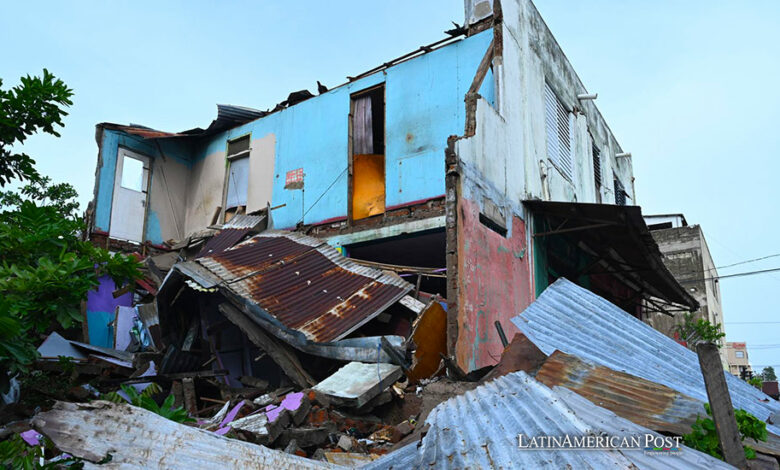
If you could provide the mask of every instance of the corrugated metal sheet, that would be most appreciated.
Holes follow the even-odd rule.
[[[232,247],[248,234],[251,230],[251,228],[223,228],[220,232],[208,240],[204,245],[196,257],[211,256],[220,253],[226,249]]]
[[[239,296],[258,306],[286,327],[301,332],[309,341],[326,342],[341,339],[380,313],[412,290],[413,286],[396,275],[353,263],[323,241],[297,233],[287,232],[264,232],[217,254],[195,260],[221,280],[221,284]]]
[[[537,380],[549,387],[562,386],[574,391],[593,403],[635,423],[654,430],[683,434],[690,432],[691,426],[698,415],[705,415],[705,410],[702,402],[667,387],[635,376],[583,361],[574,356],[557,351],[549,357],[535,376]]]
[[[559,279],[542,293],[523,313],[511,320],[529,339],[547,355],[559,350],[612,369],[625,372],[668,387],[701,401],[708,401],[697,355],[599,296],[565,279]],[[780,410],[780,404],[753,387],[724,371],[734,407],[744,409],[765,422],[771,413]],[[768,424],[767,429],[774,434],[780,434],[780,428]]]
[[[227,223],[223,224],[222,228],[224,229],[233,228],[231,229],[253,228],[257,227],[265,218],[265,216],[259,215],[249,215],[241,214],[233,217]]]
[[[152,468],[185,469],[242,468],[277,470],[282,469],[335,469],[344,467],[305,458],[219,435],[212,432],[180,424],[138,407],[97,401],[83,404],[58,402],[52,410],[40,413],[33,419],[33,427],[53,441],[57,448],[74,456],[96,462],[110,455],[111,460],[99,466],[85,461],[85,468],[108,469],[143,469]]]
[[[430,413],[425,423],[430,426],[418,449],[414,443],[388,455],[363,468],[497,468],[659,468],[732,468],[723,462],[683,446],[681,455],[645,455],[643,450],[603,450],[575,451],[523,450],[518,447],[518,435],[522,434],[527,438],[538,436],[583,436],[603,433],[616,436],[643,435],[651,431],[621,418],[562,387],[550,389],[523,372],[517,372],[502,377],[440,404]]]

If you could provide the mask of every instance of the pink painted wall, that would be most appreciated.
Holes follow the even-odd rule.
[[[457,361],[461,367],[468,371],[497,363],[503,350],[494,322],[499,320],[510,342],[517,330],[509,320],[523,311],[533,299],[533,285],[529,258],[531,254],[526,242],[526,224],[518,217],[513,217],[511,229],[505,238],[479,222],[479,205],[461,196],[459,202],[458,223],[459,265]]]

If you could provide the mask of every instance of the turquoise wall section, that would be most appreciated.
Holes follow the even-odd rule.
[[[153,158],[161,158],[156,142],[149,140],[145,140],[140,137],[109,129],[104,129],[100,149],[101,165],[97,174],[98,182],[95,203],[95,229],[108,232],[110,225],[111,209],[117,160],[119,147],[124,147],[140,154]],[[158,139],[159,146],[166,158],[174,159],[191,167],[192,148],[190,144],[178,139]],[[154,210],[148,210],[145,239],[158,244],[163,242],[160,230],[159,220]],[[152,180],[161,176],[152,171],[151,176]]]
[[[275,228],[292,228],[302,219],[308,224],[346,216],[348,201],[348,135],[350,95],[380,83],[385,83],[386,103],[386,206],[390,207],[445,194],[444,152],[449,135],[462,135],[465,122],[464,98],[492,38],[491,29],[329,91],[289,108],[214,136],[193,149],[190,160],[185,152],[176,153],[189,164],[226,148],[226,141],[251,132],[253,140],[274,133],[276,144],[272,205],[286,205],[273,213]],[[124,146],[154,158],[158,156],[154,143],[113,131],[105,131],[101,149],[102,163],[96,201],[96,228],[108,231],[117,147]],[[304,191],[284,189],[286,172],[302,167],[304,171]],[[479,92],[490,102],[495,101],[493,77],[489,72]],[[147,222],[147,239],[159,244],[159,224],[153,223],[155,215],[151,213]]]

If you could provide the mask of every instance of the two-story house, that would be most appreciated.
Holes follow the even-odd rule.
[[[346,256],[386,264],[421,267],[438,275],[421,276],[420,289],[446,298],[448,348],[466,371],[497,362],[503,349],[495,322],[512,335],[510,318],[518,314],[553,280],[564,275],[636,314],[645,296],[696,309],[696,301],[671,277],[642,219],[634,191],[631,155],[623,150],[531,0],[465,0],[466,24],[462,32],[375,67],[315,96],[308,92],[296,92],[267,112],[235,106],[219,106],[218,118],[207,128],[171,133],[140,127],[105,123],[97,125],[98,160],[91,226],[92,237],[107,237],[109,247],[132,243],[164,246],[165,242],[230,220],[237,214],[268,213],[274,229],[297,230],[326,240]]]

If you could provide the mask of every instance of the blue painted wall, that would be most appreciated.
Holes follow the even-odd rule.
[[[330,91],[292,107],[212,137],[190,153],[189,164],[226,149],[227,140],[250,133],[255,140],[272,133],[276,136],[275,163],[272,205],[286,205],[273,213],[275,228],[290,228],[300,221],[305,211],[304,223],[314,223],[329,219],[346,217],[348,202],[348,131],[351,94],[384,82],[386,97],[386,206],[393,206],[445,194],[444,152],[448,136],[463,134],[465,121],[465,94],[492,39],[492,30],[488,30]],[[96,208],[96,228],[108,230],[117,148],[121,145],[156,158],[157,150],[148,141],[107,130],[103,135],[102,159]],[[284,189],[286,172],[303,167],[305,191]],[[151,213],[147,220],[147,239],[159,243],[159,223]],[[494,78],[490,72],[479,92],[490,101],[494,100]],[[186,153],[180,156],[187,161]]]
[[[112,203],[118,153],[119,147],[124,147],[138,153],[155,159],[161,157],[157,145],[154,141],[145,140],[140,137],[109,129],[104,129],[100,149],[101,164],[97,176],[98,182],[95,203],[95,229],[108,232],[110,227],[111,207]],[[181,140],[163,139],[158,142],[166,158],[174,159],[188,166],[192,165],[192,145]],[[146,240],[159,244],[163,242],[160,229],[160,222],[156,213],[150,209],[147,215]],[[151,175],[152,180],[163,177],[152,170]],[[157,196],[150,194],[150,198]]]
[[[215,136],[199,154],[198,159],[225,149],[227,140],[250,132],[254,140],[272,133],[276,136],[276,157],[272,205],[287,204],[273,213],[276,228],[289,228],[295,226],[306,211],[304,223],[314,223],[333,218],[346,217],[348,201],[348,131],[351,94],[384,82],[386,97],[386,206],[393,206],[444,194],[444,152],[448,135],[462,135],[465,123],[465,109],[464,98],[478,66],[492,39],[491,29],[333,90],[282,111]],[[286,172],[302,167],[305,171],[304,190],[284,190]],[[489,72],[480,93],[490,101],[494,100],[493,77]]]

